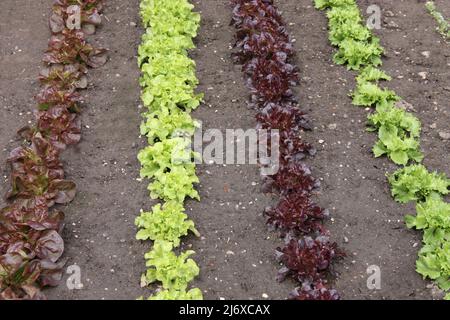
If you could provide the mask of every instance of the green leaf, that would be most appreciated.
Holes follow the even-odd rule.
[[[153,144],[160,141],[175,137],[179,133],[189,136],[193,136],[196,129],[200,125],[195,121],[194,121],[188,113],[183,111],[178,108],[172,109],[165,109],[158,111],[146,113],[144,115],[145,119],[140,128],[141,135],[146,135],[148,139],[149,144]]]
[[[397,171],[388,177],[392,190],[392,194],[396,201],[403,203],[411,201],[424,201],[429,197],[435,194],[447,195],[449,192],[450,180],[443,174],[439,174],[435,172],[430,173],[423,165],[411,165]]]
[[[187,216],[184,212],[185,210],[182,204],[175,202],[167,202],[161,207],[160,203],[153,207],[152,212],[141,212],[140,216],[136,218],[135,223],[140,229],[136,237],[139,240],[145,240],[149,239],[154,241],[161,240],[171,242],[177,248],[180,244],[180,238],[187,235],[189,230],[197,236],[200,236],[194,225],[193,221],[189,220]]]
[[[387,124],[382,126],[379,129],[379,138],[382,143],[388,148],[392,148],[395,142],[394,142],[398,135],[398,129],[395,125]]]
[[[363,82],[359,82],[355,91],[353,94],[353,104],[359,106],[368,106],[368,107],[381,105],[382,106],[392,106],[396,101],[400,101],[401,99],[394,91],[380,88],[378,85],[367,81]]]
[[[141,282],[143,286],[145,286],[156,281],[160,281],[164,289],[185,291],[189,283],[200,273],[197,264],[188,257],[195,253],[194,251],[190,250],[183,252],[178,256],[172,251],[173,245],[171,242],[159,240],[155,242],[151,251],[145,254],[145,258],[147,261],[146,265],[148,269]]]
[[[315,8],[318,9],[324,9],[328,6],[329,2],[329,0],[317,0],[313,1],[315,2]]]
[[[357,40],[349,38],[342,41],[339,45],[339,51],[335,54],[334,59],[335,63],[340,64],[345,64],[349,70],[359,70],[363,67],[370,65],[377,66],[382,63],[380,57],[383,52],[382,48],[379,44],[379,39],[373,37],[370,42],[362,41]]]
[[[377,82],[381,80],[385,80],[390,81],[392,78],[387,74],[383,71],[373,66],[368,66],[362,70],[356,79],[357,79],[357,83],[363,84],[367,82],[371,82],[375,81]]]
[[[155,177],[155,181],[149,185],[150,196],[154,199],[161,199],[165,201],[176,201],[182,203],[188,197],[195,199],[200,200],[199,194],[194,188],[194,184],[199,183],[199,181],[195,173],[195,168],[193,166],[173,166],[169,172],[158,173]]]
[[[138,159],[142,166],[141,173],[141,177],[151,178],[155,178],[171,171],[177,166],[182,166],[191,172],[195,175],[195,165],[193,161],[197,155],[190,148],[191,140],[183,137],[174,137],[176,138],[166,139],[151,146],[149,146],[139,152]]]
[[[382,141],[378,141],[373,148],[373,150],[375,157],[379,157],[387,153],[388,151],[386,147],[385,146]]]
[[[166,34],[170,36],[185,35],[189,36],[192,38],[196,36],[200,20],[200,15],[192,10],[194,6],[185,0],[141,0],[141,15],[144,26],[150,27],[155,33],[162,34]]]
[[[416,227],[416,217],[415,217],[411,215],[406,215],[405,218],[405,222],[408,228],[412,228]]]
[[[194,288],[186,292],[186,291],[182,290],[163,290],[159,291],[154,295],[148,298],[148,300],[203,300],[203,296],[201,290],[197,288]]]
[[[394,151],[389,154],[390,157],[393,162],[399,165],[406,165],[408,162],[408,155],[405,151],[399,150],[398,151]]]
[[[425,277],[435,280],[441,289],[446,291],[450,289],[450,229],[434,228],[425,229],[424,240],[424,245],[419,254],[419,258],[416,265],[417,267],[417,271]]]
[[[450,275],[444,275],[437,279],[436,278],[436,282],[441,290],[446,291],[450,290]]]
[[[416,269],[418,273],[419,273],[425,277],[427,277],[431,279],[436,279],[440,277],[440,269],[438,260],[433,256],[420,256],[416,263]]]
[[[433,196],[427,198],[425,202],[418,203],[416,206],[417,215],[414,219],[414,227],[417,229],[435,228],[450,229],[450,204],[445,202],[441,197],[437,196]]]
[[[414,116],[401,109],[392,107],[377,108],[377,111],[368,117],[369,125],[372,130],[379,130],[379,136],[380,140],[374,149],[377,155],[387,154],[396,164],[405,165],[411,160],[418,162],[422,162],[423,155],[419,149],[420,145],[419,141],[420,131],[420,121]]]

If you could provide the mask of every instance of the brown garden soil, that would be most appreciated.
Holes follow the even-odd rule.
[[[413,206],[401,206],[392,200],[384,174],[396,169],[386,158],[374,159],[370,150],[377,137],[365,131],[367,110],[352,106],[348,94],[354,87],[355,74],[332,62],[333,49],[328,42],[326,16],[313,8],[311,0],[277,0],[295,45],[302,80],[298,90],[302,109],[310,115],[316,129],[303,137],[315,145],[319,152],[314,158],[306,160],[323,185],[317,195],[318,204],[330,209],[333,219],[328,222],[333,238],[349,255],[335,266],[336,279],[334,284],[344,299],[429,299],[437,297],[432,287],[415,272],[415,263],[422,235],[405,227],[403,216],[414,211]],[[139,71],[136,64],[136,53],[142,31],[139,26],[138,0],[108,0],[103,25],[90,40],[110,49],[110,60],[104,67],[90,72],[90,88],[85,93],[82,143],[63,154],[68,177],[78,184],[77,198],[64,209],[67,223],[64,234],[68,265],[77,264],[81,269],[84,289],[70,291],[65,284],[66,274],[60,286],[44,291],[50,299],[133,299],[150,291],[139,288],[140,276],[145,269],[144,254],[150,246],[135,240],[134,220],[140,209],[149,209],[152,205],[144,182],[138,182],[139,166],[135,155],[146,144],[139,136]],[[257,166],[199,165],[201,202],[187,202],[187,208],[202,235],[199,239],[185,238],[184,248],[194,248],[201,273],[194,284],[202,289],[206,299],[285,299],[295,285],[292,281],[277,283],[274,249],[283,243],[276,233],[268,231],[262,211],[277,198],[260,192],[259,172]],[[426,155],[425,165],[450,175],[449,158],[450,143],[441,139],[438,134],[449,130],[450,71],[450,48],[435,31],[435,22],[426,12],[422,0],[364,0],[358,1],[364,11],[369,4],[379,4],[383,11],[383,28],[376,32],[386,50],[384,67],[395,79],[388,85],[412,105],[423,125],[422,148]],[[32,119],[33,99],[39,88],[37,77],[49,35],[47,21],[52,0],[1,0],[0,7],[0,152],[1,195],[7,192],[9,170],[5,164],[9,151],[20,144],[16,131]],[[246,106],[248,94],[239,67],[233,65],[230,55],[234,31],[229,25],[231,10],[227,1],[203,0],[194,2],[203,19],[197,43],[198,47],[191,55],[197,61],[200,91],[205,93],[205,102],[195,113],[195,117],[203,121],[203,129],[254,128],[254,111]],[[367,290],[367,268],[370,264],[381,267],[381,290]],[[450,3],[446,0],[437,0],[435,4],[450,18]],[[426,80],[419,76],[426,71]],[[423,53],[429,51],[428,59]]]

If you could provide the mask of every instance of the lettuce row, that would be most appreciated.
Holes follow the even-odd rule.
[[[137,240],[164,240],[170,242],[176,247],[180,245],[180,238],[187,235],[189,230],[197,236],[201,235],[196,229],[193,221],[189,220],[187,216],[184,212],[184,207],[179,203],[171,201],[164,204],[162,208],[160,204],[154,206],[151,213],[147,212],[141,212],[141,214],[136,220],[136,224],[140,229],[137,235]]]
[[[430,198],[434,198],[439,195],[446,195],[449,193],[448,189],[450,186],[450,180],[444,174],[440,174],[436,172],[431,173],[422,165],[412,165],[400,169],[388,177],[389,183],[390,181],[392,195],[397,202],[404,203],[415,201],[421,203],[426,201]]]
[[[423,158],[419,148],[419,141],[420,133],[407,126],[399,125],[403,122],[410,122],[419,123],[418,119],[406,111],[396,112],[395,104],[402,99],[393,91],[380,87],[380,81],[388,81],[392,78],[376,67],[382,64],[381,57],[384,51],[380,44],[380,40],[372,34],[370,30],[364,25],[359,9],[355,2],[351,0],[316,0],[316,7],[320,9],[330,8],[327,14],[329,21],[329,38],[332,44],[338,47],[338,51],[334,57],[335,63],[347,66],[348,70],[358,70],[360,74],[357,79],[357,86],[352,95],[354,105],[366,107],[375,107],[375,117],[379,120],[375,125],[369,116],[370,130],[374,129],[379,132],[379,139],[373,150],[376,157],[387,155],[395,164],[406,165],[411,161],[416,161],[420,162]]]
[[[313,203],[313,192],[319,188],[318,180],[313,177],[310,170],[303,160],[306,156],[315,154],[313,146],[305,142],[302,137],[303,130],[311,130],[312,126],[303,112],[293,89],[299,82],[299,70],[294,64],[294,49],[281,14],[273,0],[232,0],[232,26],[236,27],[234,61],[242,66],[242,71],[251,95],[248,104],[256,110],[257,128],[268,130],[279,129],[279,170],[271,175],[264,175],[264,192],[272,191],[279,195],[279,201],[271,207],[266,208],[264,213],[270,226],[279,230],[281,236],[285,238],[284,245],[276,249],[276,258],[282,265],[278,272],[277,281],[283,281],[290,277],[299,285],[289,294],[289,299],[298,300],[337,300],[341,297],[329,284],[333,262],[343,257],[343,253],[329,237],[330,233],[324,225],[325,220],[329,218],[329,211]]]
[[[74,182],[67,180],[61,156],[66,148],[79,142],[81,138],[82,128],[80,116],[82,99],[81,90],[86,89],[88,85],[87,75],[90,68],[99,68],[107,62],[106,49],[95,47],[89,43],[88,38],[102,22],[101,13],[105,5],[103,0],[54,0],[48,22],[51,34],[47,49],[42,60],[44,64],[39,76],[40,88],[35,98],[37,105],[34,111],[35,120],[18,131],[24,142],[10,152],[7,161],[10,171],[10,189],[5,197],[7,202],[0,210],[0,300],[37,300],[46,299],[43,288],[58,285],[62,279],[67,259],[62,257],[64,250],[64,240],[61,235],[65,224],[61,206],[70,203],[76,195],[76,186]],[[78,5],[82,23],[82,30],[71,30],[66,25],[67,18],[70,14],[70,7],[74,4]]]
[[[199,199],[199,195],[193,186],[200,181],[196,175],[194,160],[199,156],[192,152],[190,146],[192,137],[199,124],[189,114],[200,105],[203,96],[194,92],[199,82],[195,74],[196,64],[188,55],[189,50],[195,48],[193,41],[200,24],[200,14],[193,12],[193,6],[186,0],[142,0],[140,6],[142,23],[146,30],[138,50],[138,63],[141,70],[140,84],[142,88],[141,97],[145,111],[141,114],[144,118],[139,132],[147,138],[149,145],[138,153],[138,159],[141,164],[141,178],[150,179],[149,189],[151,198],[161,200],[164,204],[156,204],[149,213],[142,211],[135,223],[139,230],[136,236],[137,240],[153,240],[153,249],[145,255],[147,270],[142,276],[141,286],[146,287],[156,282],[160,284],[160,288],[149,300],[202,300],[202,292],[199,288],[188,289],[189,283],[200,273],[196,262],[189,257],[195,253],[190,250],[175,254],[174,249],[180,246],[181,238],[190,232],[199,237],[194,224],[185,213],[184,204],[186,198]]]
[[[382,62],[381,57],[384,51],[378,40],[364,24],[358,6],[354,0],[315,0],[315,7],[321,10],[328,9],[327,14],[329,21],[329,38],[331,43],[339,48],[333,60],[338,64],[346,65],[349,70],[357,70],[359,73],[356,79],[357,84],[356,89],[351,95],[354,105],[365,107],[374,107],[375,111],[368,116],[368,131],[377,132],[379,139],[373,148],[374,157],[386,155],[394,162],[405,167],[388,176],[392,194],[395,200],[401,203],[416,201],[416,216],[407,215],[406,220],[407,227],[424,230],[423,247],[419,253],[419,258],[416,265],[418,272],[425,277],[435,280],[441,289],[445,291],[450,290],[450,204],[445,202],[443,197],[449,193],[450,181],[445,175],[429,172],[423,165],[414,163],[420,163],[424,157],[420,149],[420,142],[421,122],[413,115],[396,105],[402,99],[393,91],[380,86],[380,81],[390,81],[391,77],[383,71],[377,68]],[[448,293],[446,299],[450,298]]]
[[[436,7],[434,1],[427,1],[425,5],[427,10],[432,17],[434,18],[437,23],[437,30],[445,40],[450,40],[450,23]]]
[[[450,181],[445,175],[434,172],[430,173],[423,165],[414,165],[399,170],[392,175],[388,177],[392,187],[392,195],[398,202],[405,203],[412,201],[416,201],[416,216],[408,215],[405,220],[408,227],[424,231],[423,246],[419,253],[419,258],[416,264],[417,271],[425,277],[435,280],[441,289],[446,291],[450,289],[450,204],[444,201],[443,196],[449,195]]]

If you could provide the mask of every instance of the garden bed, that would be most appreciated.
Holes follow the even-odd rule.
[[[407,229],[403,217],[414,212],[413,205],[400,205],[392,199],[384,173],[395,171],[395,166],[386,158],[375,159],[370,151],[377,137],[366,131],[366,110],[352,106],[348,94],[355,86],[355,74],[333,63],[332,56],[335,50],[328,42],[327,20],[323,12],[316,10],[310,0],[280,0],[275,3],[281,11],[296,52],[295,64],[300,68],[301,83],[296,89],[302,110],[310,116],[315,130],[304,133],[304,139],[319,149],[315,157],[305,160],[322,184],[314,199],[330,211],[332,220],[326,223],[332,238],[348,255],[334,266],[336,277],[333,284],[343,299],[432,299],[435,291],[414,269],[422,236],[420,232]],[[139,138],[140,112],[139,69],[135,61],[141,33],[138,0],[123,1],[109,0],[105,8],[103,25],[89,40],[109,48],[109,60],[107,65],[89,72],[90,86],[86,93],[86,107],[82,112],[83,136],[80,144],[65,151],[63,158],[68,179],[76,181],[78,193],[74,201],[64,208],[66,225],[63,234],[68,265],[77,264],[81,269],[82,290],[69,290],[65,284],[68,274],[58,287],[44,290],[49,299],[133,299],[149,292],[139,287],[140,278],[145,269],[144,255],[150,245],[136,241],[134,220],[140,209],[148,209],[152,204],[144,183],[138,181],[140,166],[136,158],[138,152],[147,143]],[[259,169],[251,165],[203,165],[198,166],[200,202],[186,201],[187,214],[195,221],[202,238],[187,237],[183,248],[196,250],[194,258],[202,271],[192,285],[201,289],[206,299],[285,299],[296,285],[289,280],[279,283],[275,280],[278,267],[273,250],[284,242],[276,232],[269,232],[263,216],[264,208],[277,202],[274,195],[262,193]],[[423,126],[421,142],[427,167],[450,175],[448,160],[450,141],[442,139],[442,132],[448,132],[450,88],[448,69],[450,61],[450,49],[435,29],[435,23],[420,1],[358,1],[363,13],[368,5],[377,4],[383,9],[383,27],[375,31],[386,50],[383,69],[394,77],[389,86],[412,105]],[[3,115],[0,119],[1,175],[0,194],[7,193],[9,169],[5,165],[9,151],[21,143],[15,132],[32,119],[33,96],[39,92],[37,77],[49,36],[47,22],[52,0],[38,0],[31,5],[23,0],[4,0],[0,6],[0,106]],[[196,42],[197,48],[189,55],[197,62],[197,76],[200,81],[199,92],[205,93],[204,104],[192,114],[203,123],[203,129],[255,128],[255,111],[247,107],[248,91],[245,87],[240,66],[234,65],[231,56],[235,29],[230,25],[231,8],[227,1],[202,0],[192,2],[203,19]],[[367,268],[370,264],[381,267],[381,290],[367,290]],[[450,8],[445,0],[435,1],[446,17],[450,16]]]

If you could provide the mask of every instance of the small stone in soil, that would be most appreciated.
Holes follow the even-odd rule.
[[[440,133],[439,131],[439,137],[444,140],[450,140],[450,133],[448,132],[441,131]]]
[[[426,72],[419,72],[418,75],[424,80],[426,80],[428,75],[428,73]]]
[[[421,52],[421,55],[425,57],[425,58],[429,58],[430,56],[430,51],[425,51]]]

